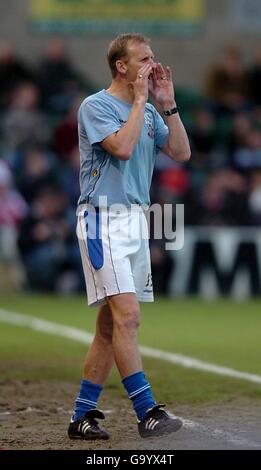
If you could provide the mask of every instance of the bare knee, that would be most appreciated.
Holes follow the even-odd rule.
[[[114,312],[113,317],[114,323],[114,327],[118,329],[119,330],[131,332],[136,332],[140,324],[140,310],[138,306],[134,305],[126,305],[125,307],[118,311]]]
[[[129,293],[125,293],[127,294],[122,294],[108,298],[108,304],[110,307],[112,313],[114,333],[116,331],[121,335],[135,334],[136,333],[140,323],[140,307],[135,294]]]

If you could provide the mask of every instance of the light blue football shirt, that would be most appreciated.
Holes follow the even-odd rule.
[[[145,107],[144,120],[139,140],[129,160],[125,161],[120,160],[105,151],[100,144],[105,138],[119,130],[128,120],[132,105],[110,94],[105,89],[86,98],[80,106],[78,114],[78,128],[81,166],[80,171],[80,179],[81,195],[79,199],[79,204],[88,203],[99,208],[99,196],[107,196],[107,206],[115,204],[123,204],[128,207],[132,204],[150,205],[150,198],[149,193],[156,155],[157,151],[167,143],[168,135],[168,129],[160,115],[152,105],[147,103]]]

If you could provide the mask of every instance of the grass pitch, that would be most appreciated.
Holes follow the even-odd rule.
[[[142,321],[140,329],[140,344],[170,352],[183,354],[201,360],[245,372],[261,375],[261,300],[255,300],[239,303],[224,299],[213,302],[204,301],[197,298],[178,300],[160,298],[153,304],[142,304]],[[17,379],[35,381],[45,381],[58,380],[78,383],[81,377],[81,368],[87,346],[69,339],[34,331],[25,327],[9,325],[0,322],[0,354],[1,358],[0,371],[1,379]],[[189,369],[157,359],[144,358],[144,368],[154,390],[156,398],[171,403],[196,405],[224,401],[242,397],[261,399],[261,385],[244,380],[221,376],[216,374]],[[34,294],[1,298],[0,307],[12,311],[42,318],[53,322],[71,326],[90,332],[94,332],[95,324],[95,309],[88,308],[84,296],[66,298],[62,297],[38,295]],[[117,372],[115,368],[111,373],[107,386],[115,396],[126,396]]]

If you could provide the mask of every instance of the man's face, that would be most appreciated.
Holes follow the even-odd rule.
[[[150,46],[144,43],[138,44],[140,43],[132,43],[128,45],[129,58],[126,64],[127,68],[126,77],[128,82],[135,81],[137,77],[138,72],[141,67],[148,63],[154,66],[154,56],[150,47]]]

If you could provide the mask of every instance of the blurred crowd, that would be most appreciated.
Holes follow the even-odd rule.
[[[9,41],[0,42],[0,277],[2,285],[5,281],[15,289],[24,288],[59,292],[65,294],[83,290],[84,284],[80,256],[75,233],[76,219],[75,213],[79,191],[79,159],[76,115],[80,101],[86,96],[98,90],[99,84],[94,84],[76,70],[73,61],[68,54],[63,38],[52,39],[33,68],[18,56],[14,45]],[[152,202],[185,204],[185,221],[186,225],[245,226],[261,226],[261,46],[257,47],[255,56],[250,64],[246,64],[240,50],[233,46],[228,46],[222,50],[209,69],[200,90],[188,90],[176,85],[176,99],[190,139],[192,155],[189,165],[176,164],[163,155],[158,156],[151,192]],[[164,292],[170,269],[170,260],[163,250],[163,241],[155,241],[152,245],[152,261],[154,266],[158,290]]]

